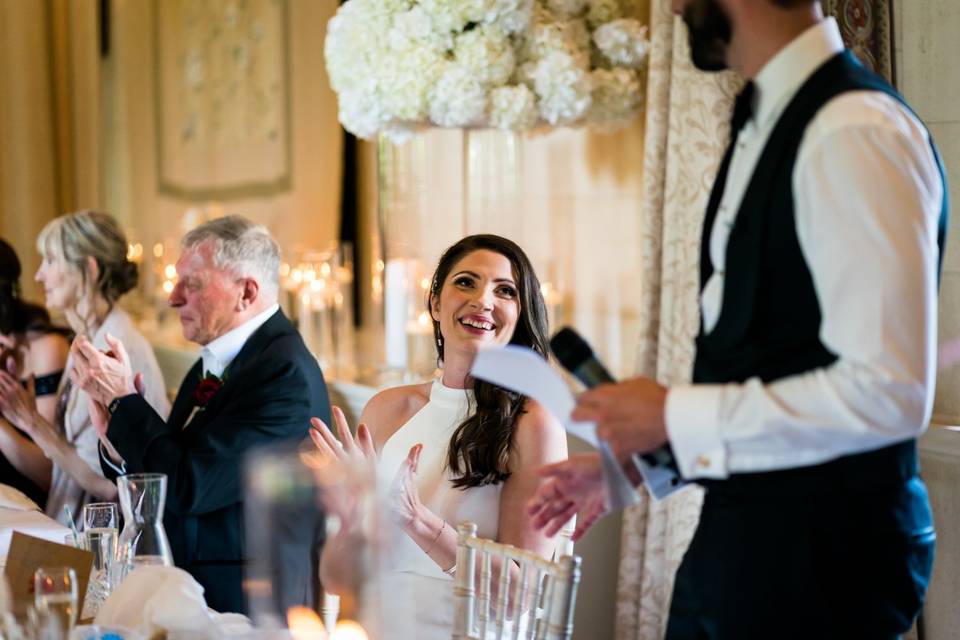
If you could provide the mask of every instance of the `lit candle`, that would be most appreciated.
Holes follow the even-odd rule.
[[[291,635],[294,640],[325,640],[329,637],[320,617],[311,609],[303,606],[296,606],[290,608],[287,613],[288,627]]]
[[[406,330],[408,362],[406,364],[408,372],[411,376],[417,378],[429,376],[435,367],[436,352],[433,346],[433,323],[429,313],[424,311],[417,315],[416,320],[407,323]]]
[[[404,259],[393,259],[386,263],[384,271],[384,304],[386,365],[391,368],[402,369],[408,365],[405,328],[408,318],[408,310],[411,291],[409,273],[409,261]]]
[[[549,282],[543,282],[541,285],[541,291],[547,311],[549,327],[553,330],[559,327],[564,321],[564,308],[563,310],[564,295],[563,291]]]

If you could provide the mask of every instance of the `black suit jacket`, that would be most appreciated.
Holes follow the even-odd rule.
[[[250,450],[263,447],[296,446],[308,433],[309,419],[315,415],[329,422],[330,410],[326,387],[320,368],[291,323],[279,310],[249,338],[224,375],[224,383],[206,406],[184,427],[194,408],[193,394],[202,375],[202,362],[198,361],[185,377],[166,423],[139,394],[121,398],[111,418],[107,437],[125,461],[127,473],[159,472],[168,475],[168,487],[164,523],[176,565],[190,572],[204,588],[208,605],[218,611],[247,612],[242,586],[244,564],[248,559],[244,545],[244,457]],[[302,514],[300,535],[284,552],[289,561],[282,571],[286,593],[297,593],[286,604],[314,604],[319,520],[316,514]],[[116,471],[104,462],[103,467],[108,478],[116,478]]]

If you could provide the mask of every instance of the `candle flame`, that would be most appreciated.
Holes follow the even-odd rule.
[[[162,285],[162,290],[167,294],[171,294],[174,288],[174,283],[170,280],[165,280]]]
[[[162,243],[156,243],[153,247],[153,253],[156,258],[162,257],[164,252],[164,247]]]
[[[417,320],[418,324],[425,327],[431,325],[431,318],[429,314],[425,311],[419,314]]]
[[[368,640],[368,636],[362,626],[355,621],[346,619],[338,622],[333,632],[330,637],[330,640]]]
[[[287,616],[288,627],[291,635],[294,640],[326,640],[328,635],[320,617],[311,609],[303,606],[295,606],[288,609]]]
[[[169,280],[171,280],[177,276],[176,267],[172,264],[167,264],[164,268],[164,276]]]

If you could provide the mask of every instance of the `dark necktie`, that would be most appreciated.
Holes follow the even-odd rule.
[[[755,91],[755,84],[751,81],[744,86],[736,97],[733,111],[731,115],[731,145],[735,143],[737,135],[744,125],[749,120],[753,113],[753,99]]]
[[[713,225],[724,191],[731,160],[739,132],[753,114],[753,98],[755,91],[754,83],[750,81],[742,89],[736,97],[730,121],[730,140],[717,173],[706,211],[702,233],[700,270],[702,290],[713,271],[709,256],[709,243]]]

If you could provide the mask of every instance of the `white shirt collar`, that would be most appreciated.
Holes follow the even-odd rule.
[[[821,66],[832,57],[843,50],[844,46],[837,23],[833,17],[828,17],[805,31],[788,44],[766,63],[754,79],[756,91],[754,110],[756,126],[763,127],[769,118],[777,117],[807,79]]]
[[[275,303],[267,309],[239,326],[211,341],[201,349],[201,356],[203,364],[203,374],[210,373],[219,377],[235,358],[252,334],[264,324],[279,308],[279,304]]]

